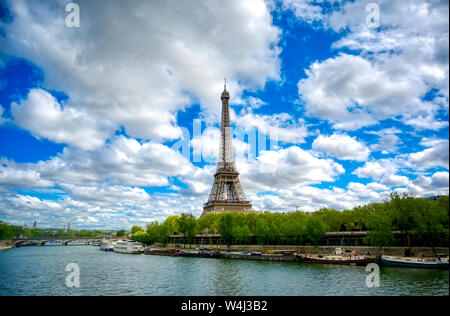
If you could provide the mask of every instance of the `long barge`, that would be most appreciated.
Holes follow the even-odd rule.
[[[149,255],[154,255],[171,256],[175,256],[180,255],[180,251],[177,249],[159,248],[147,248],[144,250],[144,254]]]
[[[371,261],[370,259],[364,256],[354,255],[348,256],[334,255],[330,256],[320,255],[302,255],[297,257],[300,262],[313,263],[329,264],[352,265],[368,265]]]
[[[189,257],[210,258],[222,258],[223,256],[223,254],[219,251],[181,251],[177,254],[180,256]]]
[[[381,256],[379,260],[381,265],[385,266],[398,267],[424,268],[433,269],[449,269],[449,258],[430,258],[408,257]]]
[[[245,252],[227,252],[223,254],[224,259],[225,258],[232,259],[251,260],[272,261],[283,261],[292,262],[297,261],[297,256],[293,253],[284,253],[264,254],[256,252],[249,253]]]

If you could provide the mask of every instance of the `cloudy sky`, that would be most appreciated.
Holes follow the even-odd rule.
[[[15,224],[32,224],[35,219],[40,227],[61,227],[69,222],[73,228],[128,228],[184,212],[199,216],[212,184],[218,145],[220,112],[223,77],[227,78],[238,168],[245,192],[256,210],[277,212],[312,211],[325,207],[343,209],[383,199],[387,192],[394,190],[420,196],[448,194],[449,176],[449,39],[448,0],[373,0],[369,1],[253,0],[113,1],[79,0],[80,27],[68,27],[66,6],[70,1],[0,0],[0,219]],[[368,3],[375,3],[379,9],[379,27],[369,15],[377,13]]]

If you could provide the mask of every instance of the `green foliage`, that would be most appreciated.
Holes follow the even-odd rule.
[[[392,220],[388,212],[388,208],[383,204],[377,204],[372,206],[375,211],[368,215],[365,220],[365,224],[369,230],[368,236],[364,238],[364,242],[371,245],[376,246],[380,248],[394,244],[394,235],[392,229]]]
[[[180,232],[188,239],[189,243],[191,243],[194,235],[195,235],[196,231],[196,227],[197,223],[196,224],[196,219],[192,214],[182,213],[179,219],[178,220],[178,227]]]
[[[66,238],[89,237],[95,237],[104,233],[102,231],[80,230],[68,230],[68,231],[60,229],[55,232],[52,230],[41,229],[35,228],[23,228],[11,225],[0,223],[0,240],[8,239],[12,239],[21,237],[28,238]]]
[[[221,236],[227,245],[230,245],[233,234],[234,217],[232,213],[225,213],[220,216],[219,221],[219,232]]]
[[[191,214],[183,213],[179,216],[170,216],[163,223],[153,222],[148,224],[145,231],[137,225],[132,228],[132,238],[147,244],[158,242],[164,244],[170,241],[170,235],[183,234],[190,244],[195,233],[210,234],[220,234],[224,242],[229,246],[232,242],[245,244],[253,242],[260,244],[301,244],[308,242],[317,245],[323,238],[326,232],[337,231],[355,231],[368,230],[368,235],[363,241],[367,244],[379,247],[395,246],[394,231],[401,231],[404,235],[406,244],[411,245],[413,239],[420,239],[432,247],[443,244],[448,243],[449,225],[449,197],[440,197],[438,201],[425,200],[394,192],[383,203],[373,203],[342,211],[331,209],[322,209],[310,215],[302,212],[295,212],[286,214],[265,212],[244,214],[234,212],[218,214],[211,213],[197,219]],[[72,230],[68,231],[60,230],[56,232],[40,229],[21,228],[0,223],[0,239],[9,239],[20,236],[27,237],[87,237],[101,235],[100,231],[95,232],[84,230],[76,231]],[[126,231],[117,231],[117,236],[126,236]]]
[[[240,244],[247,244],[252,236],[252,234],[250,230],[247,225],[243,226],[237,226],[233,227],[232,231],[232,235],[235,242],[235,243]]]
[[[270,238],[270,228],[267,222],[264,218],[259,218],[256,222],[254,233],[255,236],[258,244],[262,245],[268,242]]]
[[[147,233],[146,233],[142,230],[138,230],[132,235],[131,239],[137,241],[138,241],[142,243],[148,243],[148,237]]]
[[[144,231],[142,227],[138,226],[133,226],[131,230],[132,235],[136,234],[138,232],[142,232]]]
[[[14,239],[16,237],[20,236],[20,235],[22,232],[22,230],[18,227],[5,224],[1,223],[0,226],[0,240]]]
[[[296,221],[285,221],[287,222],[283,222],[280,226],[280,231],[279,235],[281,241],[287,244],[301,244],[305,237],[305,228],[304,224],[301,223]]]
[[[316,246],[318,245],[320,240],[324,237],[326,230],[325,224],[323,222],[320,218],[314,217],[312,216],[307,220],[306,225],[306,238]]]
[[[121,230],[117,231],[116,235],[120,237],[125,236],[126,236],[126,231],[124,230]]]

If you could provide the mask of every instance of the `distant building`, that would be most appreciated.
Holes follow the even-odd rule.
[[[434,196],[422,197],[427,200],[432,200],[436,201],[441,197],[447,196],[445,195],[436,195]]]
[[[31,228],[36,229],[37,225],[36,219],[33,224],[33,227]]]

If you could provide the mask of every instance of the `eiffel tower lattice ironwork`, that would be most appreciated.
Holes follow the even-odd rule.
[[[220,146],[216,172],[214,176],[214,182],[208,200],[204,205],[202,216],[209,213],[238,212],[242,212],[247,213],[252,211],[252,207],[251,203],[246,197],[239,179],[239,174],[237,171],[234,160],[229,109],[229,103],[230,95],[226,88],[226,82],[221,96],[222,104],[221,133]]]

